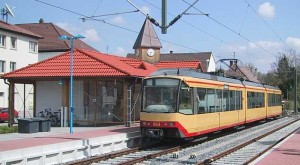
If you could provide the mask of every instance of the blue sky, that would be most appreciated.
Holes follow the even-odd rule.
[[[174,25],[169,27],[167,34],[162,34],[160,28],[154,27],[161,41],[163,47],[161,51],[164,52],[174,51],[174,53],[185,52],[199,52],[210,51],[214,54],[216,61],[222,58],[233,58],[234,56],[239,59],[244,63],[252,63],[261,72],[265,73],[271,69],[271,63],[275,62],[279,52],[284,52],[289,49],[295,50],[298,55],[300,51],[300,23],[299,19],[300,15],[300,0],[294,0],[285,1],[279,0],[229,0],[225,1],[215,0],[199,0],[191,9],[186,12],[190,15],[184,14]],[[9,17],[9,23],[15,24],[28,23],[37,23],[41,17],[47,22],[51,22],[57,25],[75,35],[80,34],[87,37],[83,40],[101,52],[123,56],[134,51],[132,48],[145,17],[141,12],[137,12],[99,17],[96,18],[104,21],[108,23],[92,20],[81,21],[82,16],[44,4],[34,0],[3,0],[0,4],[2,9],[7,4],[13,8],[14,18]],[[93,16],[134,11],[136,9],[126,0],[40,0],[86,16]],[[161,24],[161,0],[130,0],[144,12],[147,13]],[[167,0],[167,10],[168,8],[167,22],[170,22],[173,18],[187,9],[194,0]],[[210,16],[199,15],[200,11]]]

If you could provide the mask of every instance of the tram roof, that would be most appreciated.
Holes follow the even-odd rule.
[[[159,69],[150,75],[151,77],[163,75],[178,76],[186,76],[190,77],[203,79],[217,81],[232,83],[237,84],[242,84],[241,80],[229,78],[213,75],[206,73],[198,72],[194,70],[188,69]]]
[[[247,81],[242,81],[238,79],[229,78],[220,76],[218,76],[206,73],[198,72],[194,70],[188,69],[158,69],[158,70],[154,72],[149,76],[151,77],[164,75],[177,76],[188,76],[190,77],[203,79],[217,81],[231,83],[244,85],[258,87],[271,89],[280,90],[278,87],[276,87],[268,85],[264,85],[259,83]]]
[[[276,87],[268,85],[265,84],[264,87],[270,89],[281,90],[277,87]]]

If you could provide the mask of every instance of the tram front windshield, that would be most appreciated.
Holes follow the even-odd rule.
[[[142,111],[144,112],[163,113],[172,113],[176,112],[176,102],[178,95],[178,89],[180,80],[176,79],[159,78],[156,78],[152,79],[147,79],[144,81],[143,94],[143,107]]]

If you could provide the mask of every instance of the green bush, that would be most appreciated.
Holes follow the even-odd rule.
[[[9,127],[7,126],[0,126],[0,134],[13,133],[17,133],[18,131],[18,127],[16,126]]]

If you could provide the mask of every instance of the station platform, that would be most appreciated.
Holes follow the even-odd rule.
[[[299,129],[294,133],[292,134],[281,142],[279,143],[270,150],[251,163],[251,165],[271,165],[269,164],[276,165],[299,165],[300,163],[300,129]]]
[[[104,127],[74,127],[74,133],[70,134],[69,127],[51,127],[51,132],[25,133],[13,133],[0,135],[0,165],[13,164],[59,164],[100,154],[107,153],[135,146],[140,143],[140,132],[139,123],[131,125],[131,127],[120,126]]]

